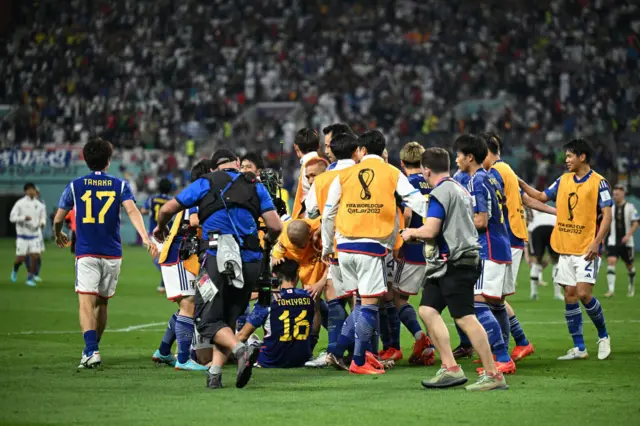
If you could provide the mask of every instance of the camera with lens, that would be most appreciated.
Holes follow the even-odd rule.
[[[285,202],[280,197],[280,190],[282,186],[282,182],[280,174],[274,169],[269,168],[261,170],[260,174],[260,181],[266,188],[272,198],[278,214],[281,217],[287,214],[287,207]]]

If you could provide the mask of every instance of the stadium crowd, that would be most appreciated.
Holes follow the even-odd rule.
[[[553,0],[532,4],[522,1],[473,2],[432,0],[425,2],[379,0],[375,2],[274,0],[258,3],[246,1],[147,1],[39,2],[35,12],[25,5],[26,28],[18,31],[2,46],[0,100],[19,107],[2,126],[1,136],[6,144],[58,142],[87,142],[90,133],[103,135],[117,145],[180,149],[186,137],[221,141],[232,138],[248,149],[273,149],[291,126],[284,118],[262,117],[256,133],[250,136],[241,112],[258,101],[298,101],[305,107],[309,127],[321,128],[337,120],[348,122],[357,131],[371,126],[383,129],[394,149],[403,141],[440,129],[452,132],[481,131],[493,127],[502,133],[541,134],[555,130],[565,135],[638,130],[640,103],[637,66],[640,43],[638,37],[638,6],[624,0]],[[506,99],[494,106],[453,109],[456,104],[472,99]],[[547,139],[532,137],[533,144]]]

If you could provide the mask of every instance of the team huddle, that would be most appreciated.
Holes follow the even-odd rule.
[[[302,129],[295,135],[294,148],[300,160],[300,175],[290,215],[278,207],[278,194],[261,178],[263,166],[260,157],[250,154],[242,158],[223,148],[193,166],[190,185],[174,196],[169,182],[160,182],[161,193],[151,197],[142,210],[151,217],[148,230],[127,181],[107,174],[112,153],[111,144],[98,138],[86,143],[83,154],[91,173],[69,183],[60,199],[53,226],[58,246],[65,247],[69,238],[61,231],[68,212],[75,209],[76,292],[79,296],[80,322],[85,343],[79,368],[95,368],[102,363],[99,346],[107,321],[108,301],[115,293],[121,266],[120,212],[122,206],[160,271],[167,298],[178,305],[152,359],[175,369],[206,372],[208,388],[222,388],[222,365],[234,359],[237,365],[236,387],[246,386],[254,368],[332,367],[358,375],[383,375],[406,355],[401,350],[401,328],[403,324],[415,341],[407,362],[413,365],[434,365],[437,352],[442,368],[421,384],[428,389],[464,385],[468,380],[456,360],[476,353],[479,357],[478,380],[466,387],[467,391],[509,389],[504,376],[516,373],[517,363],[535,351],[507,298],[515,293],[517,273],[528,244],[531,248],[531,297],[536,298],[546,249],[550,251],[557,297],[565,299],[565,318],[574,345],[559,360],[587,359],[588,353],[582,333],[582,304],[598,332],[598,359],[605,360],[612,352],[602,307],[593,295],[603,243],[608,238],[610,297],[614,294],[616,258],[622,257],[629,271],[629,294],[633,295],[633,233],[639,224],[636,210],[624,201],[624,188],[617,187],[612,191],[607,181],[589,167],[592,151],[586,140],[573,139],[564,146],[568,171],[542,192],[529,186],[501,159],[502,143],[497,134],[460,135],[453,144],[458,171],[451,177],[451,159],[447,150],[409,143],[400,150],[401,170],[388,163],[384,135],[373,129],[356,136],[348,126],[338,123],[323,129],[324,140],[312,129]],[[453,346],[441,312],[447,307],[461,339]],[[529,233],[525,210],[535,210],[545,231]],[[266,264],[273,284],[266,300],[257,289]],[[198,251],[184,257],[181,248],[193,232],[200,242]],[[324,328],[327,332],[328,347],[314,358],[313,352]],[[416,312],[408,298],[420,294],[420,309]],[[262,340],[254,332],[261,327],[264,331]],[[516,344],[509,350],[511,335]]]

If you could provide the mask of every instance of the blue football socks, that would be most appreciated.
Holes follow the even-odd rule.
[[[400,349],[400,320],[398,312],[396,307],[393,301],[388,301],[384,303],[384,309],[386,312],[388,324],[389,332],[389,346],[396,349]]]
[[[511,359],[503,340],[502,333],[500,326],[487,303],[475,302],[475,313],[477,318],[487,333],[489,342],[493,352],[496,357],[496,361],[501,362],[507,362]]]
[[[582,314],[579,303],[573,303],[571,304],[567,303],[565,307],[565,316],[569,332],[571,335],[573,340],[574,346],[578,348],[579,350],[584,351],[585,349],[584,339],[582,329]]]
[[[85,343],[85,348],[83,352],[86,356],[89,356],[98,350],[97,335],[97,330],[87,330],[83,335]]]
[[[346,317],[346,311],[341,300],[339,299],[335,299],[328,302],[328,342],[327,353],[335,353],[335,348],[342,330],[343,325]]]
[[[529,343],[521,326],[516,316],[515,315],[511,317],[510,316],[509,321],[511,334],[515,340],[516,346],[527,346]]]
[[[176,339],[176,335],[175,328],[178,311],[171,316],[159,347],[159,351],[161,355],[166,356],[171,353],[171,348]]]
[[[601,304],[596,298],[597,297],[592,297],[591,301],[585,304],[584,305],[585,309],[590,318],[597,329],[599,338],[603,338],[608,337],[608,334],[605,322],[605,320]]]
[[[500,326],[505,346],[508,350],[510,338],[510,324],[505,304],[495,305],[492,304],[490,307],[493,314]]]
[[[412,305],[407,303],[400,308],[398,312],[398,316],[403,325],[409,330],[416,340],[420,338],[423,332],[419,322],[418,323],[417,316],[415,310]]]
[[[190,350],[193,338],[194,330],[194,322],[193,318],[187,317],[179,314],[176,319],[175,327],[175,331],[178,349],[178,362],[183,363],[188,362],[190,355]]]
[[[377,323],[378,310],[379,310],[377,305],[362,305],[360,309],[360,315],[356,318],[355,343],[355,347],[353,359],[356,365],[360,366],[364,365],[365,361],[366,352],[369,348],[371,338],[374,333]]]

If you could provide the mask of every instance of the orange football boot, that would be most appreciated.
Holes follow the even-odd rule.
[[[513,374],[516,372],[516,365],[512,359],[510,359],[509,362],[500,362],[496,361],[496,365],[499,372],[506,375]],[[479,368],[475,371],[481,376],[484,372],[484,368]]]
[[[390,347],[386,351],[382,352],[384,353],[379,355],[381,360],[391,360],[395,362],[399,361],[403,359],[403,354],[401,350]]]
[[[515,346],[512,352],[511,357],[514,362],[517,362],[534,353],[534,347],[530,342],[528,345],[524,346]]]
[[[429,338],[424,332],[420,338],[420,339],[416,340],[413,346],[412,354],[410,356],[408,362],[413,365],[420,365],[424,364],[423,359],[423,354],[426,349],[432,347],[432,343]]]
[[[384,366],[383,365],[374,354],[368,351],[367,351],[365,355],[365,363],[370,365],[375,368],[380,370],[384,370]]]
[[[378,375],[386,373],[384,370],[380,370],[375,368],[367,362],[361,366],[359,366],[353,361],[352,361],[348,371],[352,374],[369,375]]]

